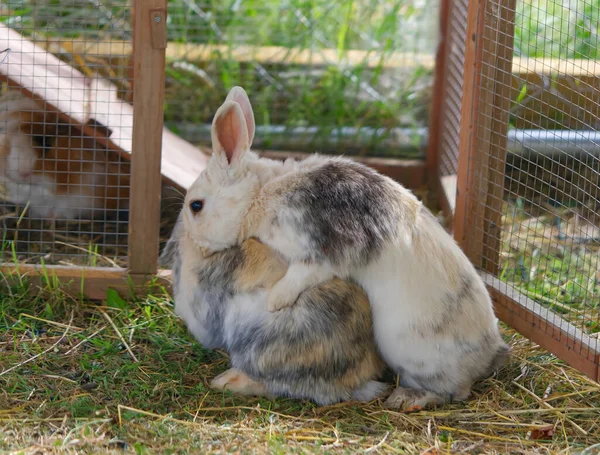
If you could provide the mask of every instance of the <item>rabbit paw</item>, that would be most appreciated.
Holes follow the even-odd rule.
[[[326,264],[309,264],[298,262],[290,265],[284,277],[273,286],[267,298],[267,307],[268,311],[273,312],[289,307],[293,306],[302,292],[311,287],[329,280],[334,277],[333,270]]]
[[[269,312],[274,312],[293,306],[297,299],[301,291],[289,286],[284,277],[284,278],[276,283],[270,291],[268,296],[266,305]]]
[[[442,397],[432,392],[420,389],[411,388],[397,387],[387,399],[384,403],[384,406],[388,408],[401,410],[407,412],[420,410],[432,405],[439,405],[444,404],[446,400]]]
[[[257,396],[270,396],[263,384],[260,383],[252,379],[241,371],[234,368],[232,368],[217,376],[211,381],[210,386],[213,390],[223,391],[227,390],[240,395]]]

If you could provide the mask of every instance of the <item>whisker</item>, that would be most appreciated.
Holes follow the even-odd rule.
[[[183,198],[185,198],[185,195],[177,188],[173,186],[170,185],[165,187],[165,188],[172,190],[177,193]]]
[[[163,207],[164,210],[166,210],[170,208],[175,206],[182,207],[183,207],[183,204],[176,205],[178,204],[174,203]]]

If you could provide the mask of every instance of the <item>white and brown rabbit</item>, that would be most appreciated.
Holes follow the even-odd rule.
[[[228,389],[238,394],[309,399],[321,405],[350,400],[369,401],[382,395],[389,387],[376,381],[384,365],[376,351],[369,304],[363,291],[353,283],[334,278],[307,289],[299,297],[294,306],[275,313],[266,309],[267,290],[285,275],[287,266],[278,254],[255,239],[249,239],[240,244],[212,254],[196,245],[190,233],[196,230],[196,220],[189,206],[184,206],[162,256],[163,263],[171,265],[173,270],[173,288],[176,313],[182,317],[193,336],[206,348],[223,348],[229,353],[232,368],[213,380],[210,387],[220,390]]]
[[[400,376],[400,385],[386,402],[389,407],[424,406],[469,398],[473,382],[489,375],[503,364],[509,350],[501,337],[488,292],[476,270],[452,238],[414,195],[399,184],[367,167],[345,158],[314,155],[300,162],[289,160],[282,162],[260,158],[249,150],[254,136],[254,117],[248,97],[243,89],[235,86],[215,115],[212,128],[213,154],[205,170],[190,188],[186,197],[188,216],[196,219],[190,237],[196,245],[216,252],[253,236],[280,253],[290,265],[285,276],[270,290],[268,308],[274,311],[294,304],[304,289],[337,276],[355,280],[367,293],[372,309],[376,341],[383,358]]]
[[[32,218],[63,219],[103,216],[108,212],[116,215],[118,210],[126,211],[128,206],[129,186],[129,175],[128,164],[111,162],[107,149],[92,138],[83,135],[59,119],[56,114],[48,111],[35,101],[19,94],[10,93],[0,99],[0,184],[4,190],[4,198],[13,203],[24,206],[29,202],[28,213]]]

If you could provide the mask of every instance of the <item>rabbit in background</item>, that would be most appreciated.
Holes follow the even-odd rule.
[[[278,252],[289,265],[286,274],[270,290],[266,306],[272,311],[294,307],[304,290],[336,277],[353,279],[366,293],[371,304],[376,343],[383,358],[400,376],[400,385],[385,402],[393,408],[420,407],[469,398],[473,382],[491,374],[503,364],[510,350],[501,337],[489,294],[480,276],[452,238],[415,196],[401,185],[365,166],[345,158],[313,155],[302,161],[287,160],[282,162],[260,158],[250,150],[254,134],[254,116],[248,97],[242,88],[234,87],[215,115],[212,130],[213,154],[206,168],[187,192],[185,217],[195,220],[188,234],[194,246],[217,252],[254,237]]]
[[[381,396],[390,388],[376,380],[384,366],[375,348],[369,303],[361,289],[353,283],[334,278],[303,291],[294,306],[275,313],[266,310],[267,291],[286,274],[287,265],[277,253],[255,239],[248,239],[240,244],[213,254],[195,245],[189,233],[195,229],[195,220],[188,205],[183,208],[173,232],[161,256],[161,263],[172,266],[175,311],[185,322],[192,335],[206,348],[223,348],[230,354],[231,368],[211,381],[211,388],[218,390],[229,390],[237,394],[308,399],[322,405],[351,400],[370,401]]]
[[[109,160],[108,150],[94,139],[76,132],[73,127],[61,122],[57,114],[48,112],[32,99],[12,93],[0,98],[0,184],[4,190],[4,198],[12,203],[24,206],[28,204],[28,215],[34,218],[59,219],[72,219],[105,216],[106,212],[115,213],[128,208],[129,188],[129,172],[128,163],[116,163]]]

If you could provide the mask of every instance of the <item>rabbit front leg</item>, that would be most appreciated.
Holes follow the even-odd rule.
[[[289,211],[274,194],[285,194],[277,185],[271,185],[268,191],[264,191],[262,203],[252,207],[246,217],[244,230],[250,238],[255,237],[280,255],[289,265],[284,275],[272,287],[267,298],[267,309],[271,312],[275,312],[293,305],[303,291],[313,286],[331,279],[336,275],[333,268],[327,259],[314,254],[313,248],[307,240],[306,233],[301,230],[294,216],[288,216]]]
[[[314,264],[303,262],[296,262],[291,264],[283,278],[276,283],[271,290],[267,298],[267,309],[271,312],[275,312],[294,305],[301,293],[305,290],[320,283],[330,280],[334,277],[334,270],[327,264]]]

